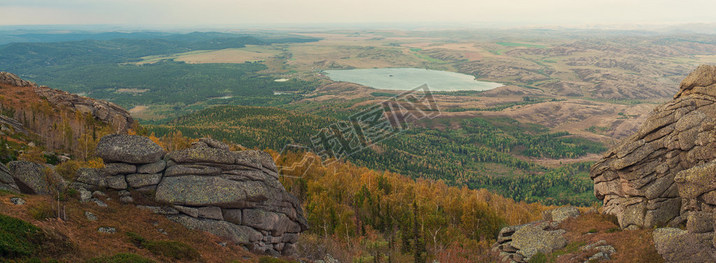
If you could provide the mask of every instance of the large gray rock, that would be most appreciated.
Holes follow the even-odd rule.
[[[123,175],[119,175],[115,176],[109,176],[105,178],[106,186],[115,190],[122,190],[127,189],[128,183],[127,185],[126,177]]]
[[[183,214],[188,215],[192,217],[197,218],[199,215],[199,210],[196,208],[192,207],[188,207],[184,206],[174,205],[175,210],[176,209]]]
[[[687,224],[686,226],[688,231],[692,233],[702,233],[713,232],[714,230],[713,226],[714,222],[714,217],[713,213],[709,212],[699,211],[693,211],[688,213],[687,220]]]
[[[0,163],[0,190],[6,191],[14,193],[20,193],[20,190],[17,185],[8,168],[4,165]]]
[[[80,182],[85,184],[102,188],[106,186],[106,182],[105,177],[101,175],[99,169],[87,168],[81,168],[77,170],[75,177],[75,182]]]
[[[223,216],[224,220],[239,225],[243,224],[242,223],[242,210],[240,209],[223,209]]]
[[[100,173],[104,175],[111,176],[121,174],[131,174],[136,172],[138,168],[134,165],[125,163],[106,163],[104,168],[100,168]]]
[[[286,215],[267,211],[259,209],[244,209],[242,212],[243,216],[241,222],[244,225],[250,226],[257,229],[272,231],[274,236],[278,236],[282,235],[286,232],[290,232],[297,233],[301,231],[300,225],[289,219]]]
[[[198,211],[198,217],[202,218],[220,220],[224,220],[222,213],[222,209],[218,207],[211,206],[209,207],[201,207],[197,209]]]
[[[156,197],[157,201],[162,202],[179,205],[192,206],[209,206],[213,205],[227,208],[244,207],[248,201],[264,201],[279,196],[284,195],[276,189],[271,189],[261,182],[253,181],[244,181],[242,182],[230,180],[215,176],[198,176],[190,175],[188,176],[165,177],[157,187]]]
[[[190,229],[196,229],[208,232],[218,236],[226,238],[236,243],[246,245],[250,245],[261,240],[264,235],[250,227],[233,224],[225,221],[212,220],[208,219],[199,219],[183,215],[174,215],[172,216],[168,216],[168,218],[185,226]]]
[[[165,152],[161,147],[146,137],[131,135],[114,134],[116,135],[109,135],[101,138],[97,146],[96,151],[97,155],[102,158],[105,162],[121,162],[135,164],[146,164],[158,162],[164,156]]]
[[[564,248],[567,244],[567,240],[562,235],[566,232],[563,230],[549,230],[550,224],[544,221],[529,224],[521,227],[514,232],[511,236],[512,240],[511,245],[519,250],[517,253],[521,254],[525,259],[529,260],[531,257],[540,252],[546,254],[548,254],[557,249]]]
[[[166,167],[166,163],[163,159],[153,163],[142,165],[138,167],[136,172],[142,174],[152,174],[161,173]]]
[[[234,164],[236,159],[233,153],[222,149],[205,147],[199,147],[195,148],[190,148],[182,150],[169,153],[167,156],[169,159],[177,163],[205,163],[228,164]]]
[[[52,190],[61,190],[65,185],[64,180],[50,168],[36,163],[25,161],[13,161],[8,163],[9,170],[17,186],[22,193],[31,194],[48,194],[52,193]]]
[[[161,181],[162,177],[162,175],[157,173],[158,174],[131,174],[126,176],[126,180],[129,185],[130,186],[134,188],[139,188],[147,186],[156,185]]]
[[[230,146],[220,141],[210,138],[201,138],[200,137],[199,142],[206,144],[208,147],[220,149],[228,151],[230,150]]]
[[[564,206],[566,207],[561,207],[549,210],[543,212],[543,219],[548,221],[552,221],[560,223],[565,220],[569,218],[576,217],[580,214],[578,209],[572,206]]]
[[[163,176],[193,175],[218,175],[222,172],[222,168],[200,165],[175,165],[167,168]]]
[[[688,231],[675,228],[660,228],[653,231],[653,239],[657,252],[668,262],[716,262],[716,251],[712,244],[713,233],[689,233]]]

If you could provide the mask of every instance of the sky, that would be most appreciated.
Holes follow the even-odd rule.
[[[578,27],[600,25],[663,25],[693,23],[716,23],[716,0],[686,0],[676,1],[654,0],[424,0],[205,0],[197,1],[177,0],[0,0],[0,25],[104,25],[184,27],[189,26],[294,25],[325,24],[387,24],[411,23],[430,24],[449,23],[482,26],[549,26]]]

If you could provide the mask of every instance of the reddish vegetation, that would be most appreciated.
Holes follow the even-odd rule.
[[[74,248],[60,255],[53,255],[58,260],[68,262],[81,262],[89,258],[120,253],[134,253],[164,263],[172,260],[154,255],[146,249],[138,248],[129,241],[126,232],[133,232],[150,240],[170,240],[182,242],[198,250],[201,255],[201,262],[230,262],[234,260],[241,262],[258,262],[258,257],[239,247],[229,243],[224,246],[220,246],[221,239],[205,232],[188,230],[184,227],[167,219],[163,216],[153,214],[148,211],[137,208],[133,205],[123,205],[113,200],[118,200],[116,196],[106,202],[109,206],[104,208],[98,206],[93,202],[82,203],[73,198],[61,203],[65,208],[67,220],[54,219],[36,220],[29,211],[34,207],[48,206],[49,203],[57,206],[57,201],[49,196],[21,196],[28,202],[24,205],[15,205],[8,201],[13,195],[5,193],[0,193],[0,211],[4,214],[27,221],[49,232],[57,234],[74,244]],[[113,234],[98,233],[98,227],[115,227],[117,232]],[[84,211],[89,211],[97,215],[98,221],[90,221],[84,216]],[[168,235],[161,234],[159,229],[164,229]]]
[[[615,262],[634,263],[639,262],[652,263],[663,262],[663,260],[654,247],[652,236],[652,230],[621,230],[618,225],[615,217],[596,213],[589,213],[575,218],[567,219],[559,227],[568,231],[564,235],[569,243],[582,242],[585,244],[591,244],[604,239],[607,243],[615,248],[616,253],[612,254],[610,262]],[[584,251],[578,250],[572,253],[563,255],[557,258],[556,262],[584,262],[597,251]]]

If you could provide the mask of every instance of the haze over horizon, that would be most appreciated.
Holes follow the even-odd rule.
[[[619,25],[649,26],[694,23],[715,24],[716,17],[711,14],[716,8],[716,2],[703,0],[672,1],[616,0],[583,1],[561,0],[530,1],[526,0],[492,1],[447,0],[439,3],[427,0],[397,1],[366,0],[362,1],[330,0],[307,0],[301,1],[279,0],[252,1],[208,0],[199,2],[187,0],[103,0],[68,0],[59,2],[47,0],[7,0],[0,3],[0,26],[29,25],[119,25],[133,27],[178,27],[201,26],[266,25],[355,24],[408,24],[415,23],[427,25],[454,24],[478,26],[542,26],[587,27]]]

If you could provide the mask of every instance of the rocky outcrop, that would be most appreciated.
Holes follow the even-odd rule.
[[[23,124],[12,118],[2,115],[0,115],[0,131],[5,134],[11,134],[20,133],[25,135],[29,135],[30,134]]]
[[[567,245],[567,240],[562,236],[566,231],[558,227],[560,223],[569,218],[579,216],[579,212],[575,207],[567,206],[545,211],[542,215],[543,220],[521,225],[504,227],[498,234],[497,240],[491,250],[499,255],[500,262],[528,262],[532,257],[538,253],[548,254]]]
[[[576,207],[570,206],[561,207],[549,210],[543,212],[542,216],[544,220],[548,221],[552,221],[560,223],[567,219],[579,216],[580,212]]]
[[[134,122],[128,111],[114,103],[102,100],[98,100],[73,94],[67,92],[46,87],[37,87],[33,89],[40,97],[46,99],[52,106],[66,108],[72,111],[91,116],[98,120],[111,125],[115,133],[125,133],[130,129]]]
[[[616,249],[612,245],[607,244],[606,240],[599,240],[599,241],[580,247],[580,250],[585,251],[595,251],[595,253],[590,256],[586,262],[598,262],[604,260],[610,260],[612,255],[616,253]]]
[[[684,221],[688,211],[712,211],[716,204],[716,191],[716,185],[712,185],[716,165],[712,162],[716,157],[716,67],[703,65],[699,67],[682,82],[680,91],[672,101],[656,108],[636,134],[630,137],[611,150],[592,167],[590,175],[594,182],[595,195],[604,202],[605,213],[617,215],[620,225],[624,228],[635,228],[671,225]]]
[[[101,139],[95,152],[106,161],[105,167],[100,169],[80,169],[72,187],[83,190],[93,190],[101,188],[109,188],[119,192],[121,201],[129,203],[143,202],[141,206],[190,228],[209,232],[245,246],[255,252],[288,255],[294,254],[299,234],[309,227],[297,199],[288,193],[278,180],[277,168],[271,156],[264,152],[256,151],[230,151],[229,146],[211,139],[202,139],[190,148],[166,154],[158,145],[145,137],[124,135],[110,135]]]
[[[21,79],[17,75],[7,72],[0,72],[0,84],[5,84],[18,87],[34,87],[38,86],[35,83]]]
[[[85,157],[89,153],[85,148],[88,140],[81,136],[112,133],[126,133],[134,125],[134,121],[128,112],[117,105],[112,103],[71,94],[66,92],[36,85],[28,81],[23,80],[10,73],[0,72],[0,108],[3,114],[0,118],[0,133],[7,135],[22,133],[24,138],[29,138],[38,142],[48,151],[59,151]]]
[[[658,107],[650,115],[638,132],[611,150],[592,167],[590,176],[594,181],[594,194],[604,202],[604,213],[616,215],[622,228],[632,229],[670,226],[670,228],[658,228],[652,234],[657,251],[668,262],[716,262],[716,238],[714,234],[714,215],[716,211],[716,66],[702,65],[682,81],[679,91],[672,101]]]

